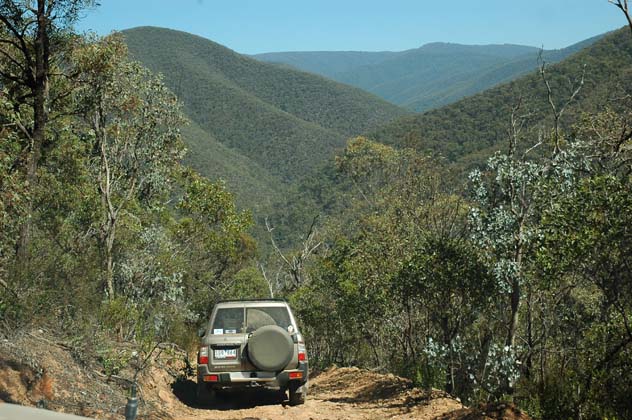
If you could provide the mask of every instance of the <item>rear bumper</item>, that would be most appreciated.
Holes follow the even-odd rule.
[[[249,371],[226,372],[220,371],[210,371],[207,365],[198,365],[198,372],[197,377],[198,383],[204,382],[215,389],[246,387],[263,387],[277,389],[284,389],[288,387],[291,382],[296,383],[301,386],[308,382],[308,362],[299,362],[297,369],[289,369],[281,372]],[[295,379],[290,377],[292,373],[301,373],[301,379]],[[211,382],[209,376],[215,376]]]

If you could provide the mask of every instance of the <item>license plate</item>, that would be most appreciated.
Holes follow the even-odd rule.
[[[215,349],[214,352],[214,359],[236,359],[237,357],[237,349]]]

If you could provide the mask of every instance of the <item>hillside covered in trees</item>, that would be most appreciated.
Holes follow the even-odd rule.
[[[144,27],[123,31],[130,54],[150,69],[163,75],[164,81],[180,99],[196,133],[184,132],[185,141],[191,144],[191,164],[205,176],[226,178],[231,187],[240,193],[241,185],[237,180],[243,176],[252,185],[267,184],[263,191],[279,191],[284,187],[276,185],[296,181],[333,156],[334,149],[343,147],[346,138],[367,131],[407,112],[363,91],[316,76],[289,69],[282,69],[238,54],[216,43],[190,34],[161,28]],[[216,165],[219,147],[215,141],[232,150],[227,157],[229,164]],[[271,175],[262,177],[256,168],[262,168]],[[253,199],[248,201],[250,205],[256,204]]]
[[[409,148],[435,159],[437,165],[449,167],[442,175],[451,186],[457,189],[463,187],[463,180],[472,169],[481,168],[496,151],[506,150],[512,112],[525,117],[521,124],[533,139],[540,137],[552,128],[554,118],[548,99],[547,89],[539,69],[532,73],[439,109],[396,119],[375,130],[363,133],[369,139],[401,149]],[[545,63],[545,74],[551,89],[552,99],[558,111],[570,98],[575,90],[580,89],[562,113],[558,126],[567,130],[586,112],[593,112],[604,107],[617,107],[617,103],[609,99],[612,92],[629,83],[629,70],[632,66],[632,46],[624,28],[609,35],[557,64]],[[348,193],[356,187],[338,175],[332,160],[319,167],[315,175],[307,178],[294,187],[277,208],[271,217],[279,223],[280,237],[289,241],[316,215],[339,214],[349,203]]]
[[[507,135],[509,119],[513,109],[520,104],[520,114],[528,115],[529,127],[535,130],[545,129],[553,118],[548,100],[548,93],[540,71],[536,70],[528,75],[439,109],[399,119],[368,134],[369,137],[379,142],[400,147],[410,147],[422,152],[470,167],[481,164],[496,150],[503,146]],[[602,39],[557,64],[547,64],[545,74],[550,85],[553,103],[558,111],[568,102],[575,90],[581,87],[562,115],[560,123],[568,129],[585,113],[595,112],[608,106],[616,107],[618,103],[610,101],[612,93],[631,84],[630,71],[632,67],[632,47],[626,27],[607,35]]]
[[[440,107],[521,76],[537,68],[540,49],[521,45],[463,45],[438,42],[424,45],[419,48],[398,52],[296,52],[259,54],[253,57],[263,61],[286,64],[313,73],[320,74],[337,81],[358,87],[375,94],[393,103],[418,112]],[[545,50],[540,53],[545,60],[552,63],[560,61],[597,41],[602,36],[597,36],[559,50]]]

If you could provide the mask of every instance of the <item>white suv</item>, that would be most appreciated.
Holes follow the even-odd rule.
[[[212,312],[207,328],[200,331],[201,340],[198,356],[197,397],[201,404],[214,404],[217,399],[217,391],[223,390],[262,387],[289,392],[289,401],[291,405],[303,404],[307,393],[308,383],[308,362],[305,344],[289,305],[283,300],[266,299],[262,300],[224,301],[216,304]]]

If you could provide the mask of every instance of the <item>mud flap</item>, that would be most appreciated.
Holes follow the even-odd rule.
[[[300,405],[304,404],[307,396],[308,381],[300,385],[297,383],[290,383],[289,390],[289,404],[292,406]]]

